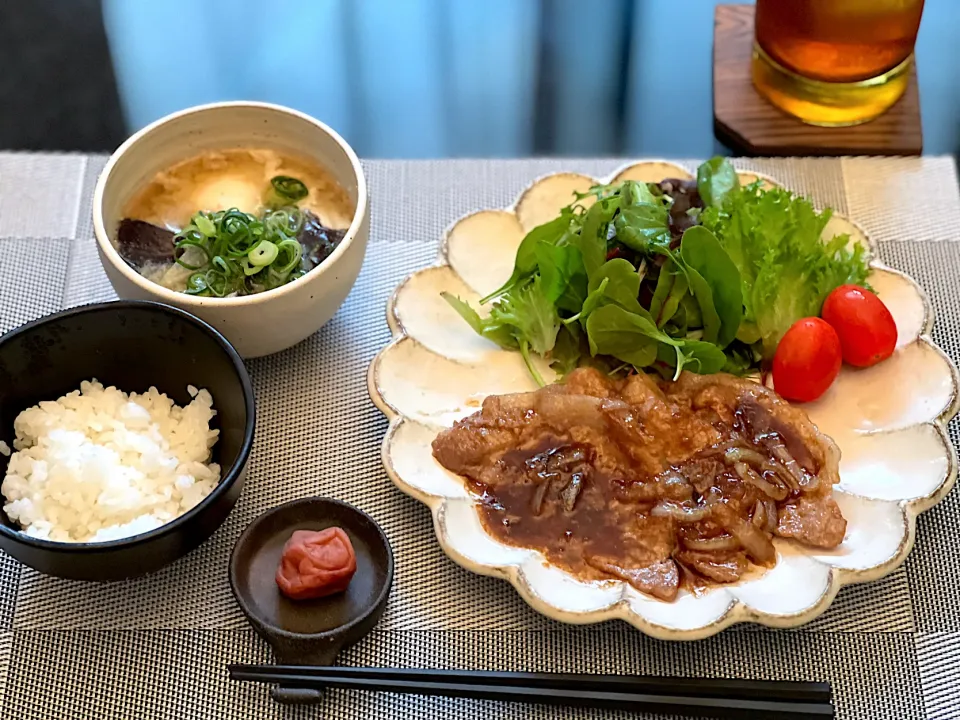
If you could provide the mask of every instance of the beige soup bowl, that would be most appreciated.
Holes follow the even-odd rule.
[[[100,258],[106,274],[120,298],[158,301],[181,308],[207,321],[227,337],[244,358],[258,357],[281,351],[307,338],[331,319],[346,298],[359,273],[363,261],[369,234],[369,208],[366,182],[356,153],[338,134],[324,124],[300,112],[280,106],[250,102],[224,102],[191,108],[162,118],[131,136],[110,158],[98,181],[93,198],[93,220]],[[341,243],[327,259],[303,277],[281,287],[258,294],[231,298],[199,297],[176,292],[147,280],[122,259],[113,242],[124,207],[135,193],[159,171],[205,151],[244,147],[270,148],[315,161],[332,174],[355,204],[354,217]]]

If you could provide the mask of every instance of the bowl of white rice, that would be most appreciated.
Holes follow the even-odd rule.
[[[0,549],[41,572],[67,578],[101,581],[128,578],[152,572],[178,559],[207,539],[224,521],[240,495],[253,438],[255,419],[253,388],[241,358],[227,340],[209,325],[182,310],[152,302],[122,301],[82,307],[43,318],[0,336]]]

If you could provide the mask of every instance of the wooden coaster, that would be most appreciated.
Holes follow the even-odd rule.
[[[808,155],[919,155],[922,151],[921,118],[915,64],[912,68],[909,84],[902,98],[880,117],[861,126],[828,128],[807,125],[775,108],[754,89],[751,76],[751,60],[754,32],[754,7],[750,5],[718,5],[715,10],[713,78],[714,131],[717,139],[739,154],[769,156]]]

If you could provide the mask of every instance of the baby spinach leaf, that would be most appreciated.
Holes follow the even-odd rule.
[[[689,340],[683,339],[675,343],[658,345],[657,359],[674,369],[673,380],[677,379],[682,370],[687,370],[700,374],[709,374],[720,372],[728,360],[722,350],[712,343],[696,340]]]
[[[576,218],[570,208],[564,208],[556,219],[531,229],[520,243],[517,250],[514,269],[508,281],[494,292],[481,299],[480,303],[484,304],[516,287],[529,278],[537,270],[537,247],[539,243],[557,244],[569,231]]]
[[[619,242],[628,247],[639,252],[647,253],[656,251],[656,248],[669,248],[671,237],[669,229],[668,211],[666,207],[659,202],[653,203],[643,203],[622,208],[614,224]]]
[[[675,277],[674,281],[661,309],[657,322],[658,327],[662,327],[673,318],[677,311],[681,300],[686,297],[689,289],[687,279],[683,272],[678,270]],[[672,262],[667,265],[676,266]]]
[[[633,366],[639,370],[649,366],[654,363],[657,355],[657,344],[651,340],[636,341],[636,340],[620,350],[608,354]]]
[[[699,194],[705,205],[721,205],[728,194],[734,189],[739,187],[739,180],[735,170],[731,163],[725,158],[717,156],[699,166],[697,172],[697,187]]]
[[[591,292],[597,289],[603,280],[608,280],[602,296],[631,312],[646,314],[638,300],[641,279],[636,269],[628,260],[621,258],[615,258],[604,263],[596,272],[590,280],[588,288]]]
[[[583,352],[581,346],[581,332],[577,324],[565,325],[561,327],[554,346],[550,354],[550,367],[564,377],[578,367]]]
[[[684,368],[699,374],[712,374],[721,371],[728,360],[722,350],[714,344],[698,340],[685,340],[681,347],[684,357]]]
[[[594,311],[587,320],[587,330],[591,354],[611,355],[638,368],[649,366],[655,358],[674,368],[675,379],[683,369],[705,374],[719,372],[727,361],[725,354],[715,344],[705,341],[671,337],[657,328],[649,318],[629,312],[616,305],[606,305]]]
[[[584,215],[579,235],[570,240],[579,248],[587,277],[591,279],[606,260],[608,226],[621,205],[619,196],[597,201]]]
[[[659,330],[648,316],[630,312],[617,305],[612,304],[599,307],[587,318],[586,327],[591,354],[595,356],[599,354],[610,355],[640,368],[650,365],[656,357],[656,343],[661,342],[671,342],[671,338]]]
[[[566,324],[571,324],[575,321],[581,321],[583,324],[589,316],[595,309],[601,305],[606,289],[610,282],[609,278],[604,278],[596,288],[589,293],[583,304],[580,312],[563,321]]]
[[[607,304],[614,303],[633,313],[648,317],[648,313],[640,304],[638,298],[641,279],[638,272],[628,260],[617,258],[605,263],[598,269],[589,285],[589,293],[579,313],[563,322],[566,324],[578,319],[584,326],[591,313],[597,308]]]
[[[574,313],[579,311],[587,295],[587,278],[580,251],[576,246],[569,244],[552,244],[542,241],[536,245],[537,263],[544,293],[548,300],[556,305],[559,309]]]
[[[670,292],[675,281],[676,275],[670,269],[671,263],[667,262],[660,269],[649,310],[652,317],[658,319],[664,304]]]
[[[666,200],[661,196],[655,195],[647,184],[628,180],[623,183],[621,190],[621,200],[620,213],[614,223],[618,241],[636,251],[649,252],[651,246],[669,247],[670,240],[669,223],[669,213]]]
[[[693,296],[686,294],[681,301],[680,307],[684,312],[687,328],[701,328],[703,322],[700,308]]]
[[[688,269],[696,271],[710,287],[712,304],[720,323],[716,337],[706,337],[710,341],[715,341],[721,348],[725,347],[735,338],[743,316],[743,300],[739,270],[713,233],[702,226],[694,226],[685,231],[681,240],[680,257]],[[709,311],[704,312],[703,301],[700,305],[706,334]],[[695,292],[697,299],[701,301],[701,295]]]
[[[700,308],[703,325],[703,338],[708,342],[716,342],[721,326],[721,322],[715,306],[712,289],[705,279],[697,270],[683,263],[679,266],[682,267],[691,293],[695,297]]]

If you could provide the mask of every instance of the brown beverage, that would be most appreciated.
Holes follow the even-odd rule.
[[[850,125],[870,120],[888,109],[906,89],[924,0],[757,0],[753,68],[754,84],[773,104],[809,123],[825,125]]]

